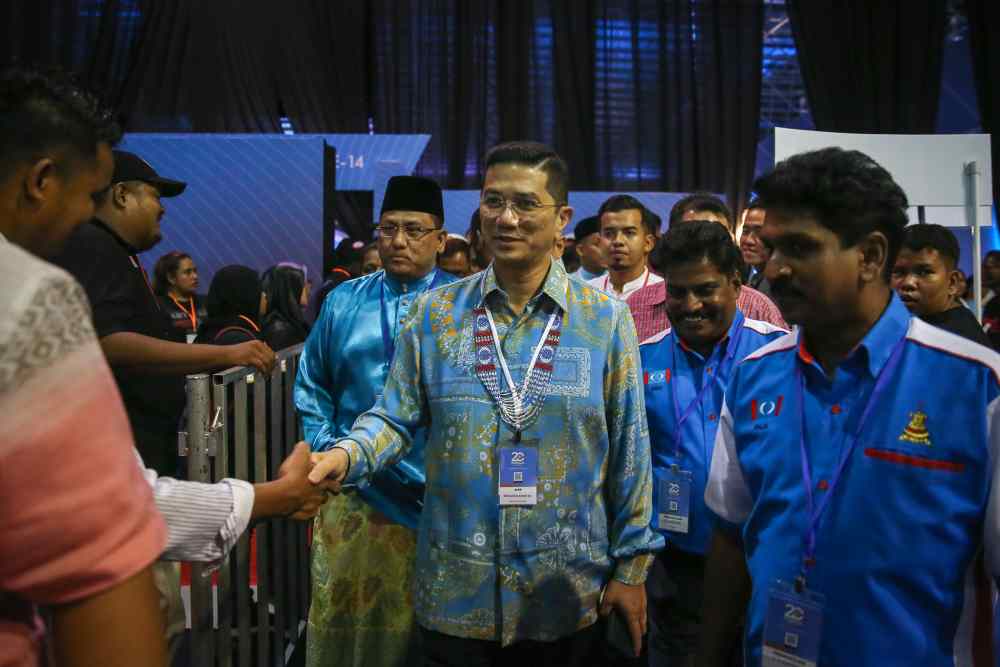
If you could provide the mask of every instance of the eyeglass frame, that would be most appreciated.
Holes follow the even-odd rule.
[[[488,207],[485,201],[486,197],[480,196],[480,209],[484,209],[492,215],[501,216],[508,209],[520,218],[530,218],[545,208],[561,208],[569,204],[557,202],[552,204],[545,204],[533,202],[533,208],[529,211],[521,211],[513,201],[501,195],[487,195],[491,197],[498,197],[501,201],[501,205],[497,208]]]
[[[379,235],[379,241],[383,240],[390,241],[394,239],[399,231],[402,231],[405,238],[409,241],[417,242],[422,240],[432,233],[438,231],[444,231],[444,225],[436,226],[429,229],[421,227],[418,236],[412,236],[407,229],[406,225],[380,225],[374,227]],[[386,226],[393,230],[391,234],[386,233],[384,229]]]

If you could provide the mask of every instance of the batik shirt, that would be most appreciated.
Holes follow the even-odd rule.
[[[358,416],[373,405],[385,382],[392,356],[393,342],[416,298],[432,286],[442,285],[455,281],[454,275],[435,269],[422,278],[405,283],[382,271],[340,284],[325,300],[321,313],[307,340],[300,361],[294,393],[296,407],[302,419],[304,435],[316,451],[332,444],[332,440],[316,443],[316,436],[325,424],[327,433],[337,437],[345,436]],[[413,445],[404,458],[375,477],[372,483],[360,491],[362,498],[393,521],[416,530],[424,496],[423,433],[415,431]]]
[[[491,269],[419,297],[396,342],[397,351],[382,398],[354,424],[348,439],[337,442],[351,457],[347,482],[365,483],[375,472],[406,454],[419,428],[426,427],[426,496],[419,529],[414,591],[416,619],[423,627],[449,635],[510,643],[522,640],[554,640],[594,623],[600,590],[612,578],[631,585],[643,584],[655,549],[662,547],[662,539],[650,530],[651,504],[650,451],[634,326],[625,303],[567,276],[563,268],[553,262],[543,286],[519,316],[513,312]],[[502,350],[518,387],[552,311],[562,310],[561,341],[555,356],[554,369],[538,419],[522,430],[524,441],[538,440],[538,498],[534,507],[498,507],[498,447],[508,442],[513,432],[499,420],[497,408],[475,372],[473,311],[484,302],[494,316]],[[329,436],[321,432],[316,440],[320,447]]]

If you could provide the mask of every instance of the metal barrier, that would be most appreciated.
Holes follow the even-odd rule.
[[[258,523],[245,533],[216,575],[207,575],[205,564],[191,565],[190,590],[191,664],[195,667],[267,666],[278,667],[285,665],[304,636],[309,606],[309,549],[306,523],[277,520]],[[180,433],[179,444],[182,456],[187,455],[189,481],[216,482],[228,476],[257,483],[274,479],[283,460],[302,436],[294,405],[293,390],[302,344],[278,352],[274,370],[268,375],[247,367],[232,368],[212,375],[202,374],[187,376],[188,408],[187,433]]]

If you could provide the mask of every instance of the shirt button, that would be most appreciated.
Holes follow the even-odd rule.
[[[711,421],[715,421],[716,419],[716,415],[714,414],[710,414],[709,416],[709,420]]]
[[[712,368],[710,367],[706,367],[706,372],[707,374],[711,374],[712,372]]]
[[[821,491],[827,491],[829,487],[828,481],[824,480],[820,480],[817,485],[818,489]]]
[[[841,406],[838,404],[834,404],[831,408],[831,412],[832,414],[837,415],[841,414],[842,410]]]

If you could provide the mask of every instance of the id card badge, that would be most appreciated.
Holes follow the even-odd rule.
[[[658,508],[658,527],[662,530],[685,534],[689,533],[690,505],[690,499],[692,483],[692,472],[679,469],[675,464],[659,479]]]
[[[532,506],[537,503],[538,447],[520,443],[515,445],[499,447],[500,462],[499,475],[499,505],[504,506]]]
[[[764,627],[762,657],[762,667],[815,667],[818,662],[823,620],[823,597],[804,588],[800,592],[786,582],[778,581],[770,587]]]
[[[186,343],[191,344],[195,341],[197,337],[197,333],[187,333],[186,335],[185,333]]]

